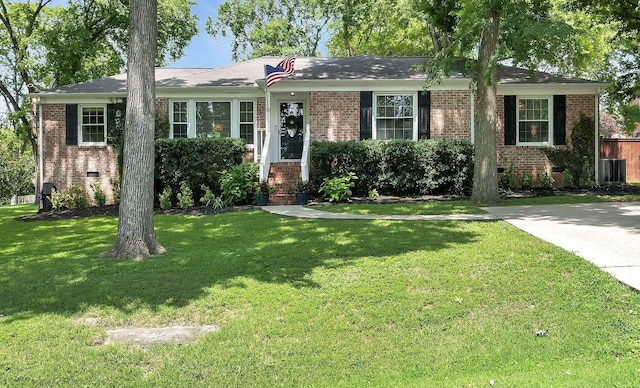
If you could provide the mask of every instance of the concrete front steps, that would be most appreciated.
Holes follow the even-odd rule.
[[[292,187],[296,180],[301,179],[301,175],[300,162],[281,162],[279,163],[272,163],[270,167],[268,181],[272,184],[276,186],[276,191],[269,196],[269,205],[292,205],[296,204],[295,197]]]

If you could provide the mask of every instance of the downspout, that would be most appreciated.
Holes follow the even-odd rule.
[[[595,140],[594,144],[595,144],[594,148],[595,155],[594,178],[594,182],[598,185],[600,184],[599,179],[599,122],[600,118],[599,113],[599,101],[601,90],[599,86],[596,91],[595,100]]]
[[[473,88],[471,86],[470,91],[470,103],[471,125],[471,143],[474,144],[475,138],[475,96]]]
[[[41,102],[40,97],[34,97],[32,100],[33,104],[38,105],[38,143],[39,163],[38,161],[39,169],[39,173],[38,177],[40,190],[36,194],[36,201],[38,201],[38,196],[42,192],[43,184],[43,140],[43,110]]]

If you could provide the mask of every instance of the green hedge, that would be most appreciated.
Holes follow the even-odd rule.
[[[330,178],[346,175],[350,171],[358,177],[353,193],[357,196],[366,196],[369,191],[375,189],[382,195],[395,195],[408,196],[432,194],[467,194],[471,191],[473,170],[473,146],[469,141],[449,140],[423,140],[419,141],[403,140],[384,141],[380,140],[367,140],[363,141],[331,142],[314,142],[311,154],[311,173],[315,187],[319,187],[325,177]]]
[[[233,166],[242,163],[245,152],[245,145],[244,140],[231,138],[191,138],[187,139],[156,139],[155,148],[156,159],[155,164],[156,193],[162,192],[165,187],[170,187],[175,196],[180,190],[181,183],[185,180],[193,192],[193,197],[197,199],[204,194],[201,188],[203,184],[209,187],[216,196],[221,195],[220,180],[222,172]]]

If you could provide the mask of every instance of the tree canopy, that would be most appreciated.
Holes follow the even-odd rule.
[[[386,56],[399,55],[426,55],[432,51],[429,36],[424,34],[425,22],[419,13],[415,11],[411,0],[227,0],[219,6],[217,19],[207,19],[207,32],[214,36],[233,36],[232,56],[234,60],[253,58],[268,55],[292,55],[317,56],[323,53],[333,56],[351,56],[366,54]]]
[[[0,93],[8,107],[11,124],[21,132],[26,133],[34,146],[38,135],[29,127],[30,102],[24,99],[25,93],[45,88],[80,82],[116,74],[124,70],[128,41],[127,34],[129,11],[129,2],[124,0],[71,0],[65,5],[53,5],[51,0],[39,0],[13,3],[7,0],[0,0]],[[197,18],[191,14],[192,0],[162,0],[158,8],[159,28],[156,64],[161,65],[181,57],[190,40],[197,32],[196,24]]]
[[[234,60],[246,59],[270,55],[292,55],[315,56],[319,54],[319,45],[331,16],[330,12],[322,6],[325,0],[227,0],[218,7],[218,16],[215,20],[208,18],[206,25],[207,32],[213,36],[228,36],[229,34],[233,37],[232,56]]]

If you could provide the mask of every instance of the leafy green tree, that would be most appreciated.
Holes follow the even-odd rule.
[[[207,32],[213,36],[233,36],[232,57],[236,60],[271,55],[292,55],[315,56],[319,54],[319,45],[330,19],[331,15],[323,6],[323,0],[227,0],[218,7],[218,16],[215,20],[208,18],[206,25]]]
[[[367,54],[383,56],[421,56],[431,54],[431,45],[430,36],[424,33],[428,27],[427,20],[412,5],[412,0],[336,0],[328,1],[324,5],[332,17],[329,27],[329,36],[327,40],[328,53],[333,56],[353,56],[363,54]]]
[[[6,129],[0,129],[0,204],[6,204],[13,195],[19,195],[28,194],[31,189],[34,173],[34,161],[29,148],[22,147],[21,143],[13,131]]]
[[[550,0],[514,0],[506,1],[484,0],[460,0],[457,6],[452,7],[456,18],[450,43],[435,55],[435,59],[427,69],[434,81],[447,74],[455,68],[464,67],[473,79],[477,106],[475,120],[475,164],[472,200],[477,203],[495,203],[499,201],[496,156],[497,94],[497,69],[500,62],[508,60],[515,65],[521,65],[533,70],[541,66],[560,67],[579,69],[592,62],[593,55],[584,49],[587,42],[584,37],[589,35],[586,26],[569,24]],[[451,22],[436,27],[442,32],[452,27]],[[570,53],[563,56],[556,53]]]
[[[607,95],[607,101],[610,111],[615,111],[622,122],[622,130],[630,135],[639,121],[637,110],[633,107],[629,108],[629,103],[640,96],[640,2],[636,0],[574,0],[576,7],[581,9],[597,18],[603,23],[610,23],[616,26],[616,34],[610,37],[611,46],[613,50],[603,72],[611,85]]]

